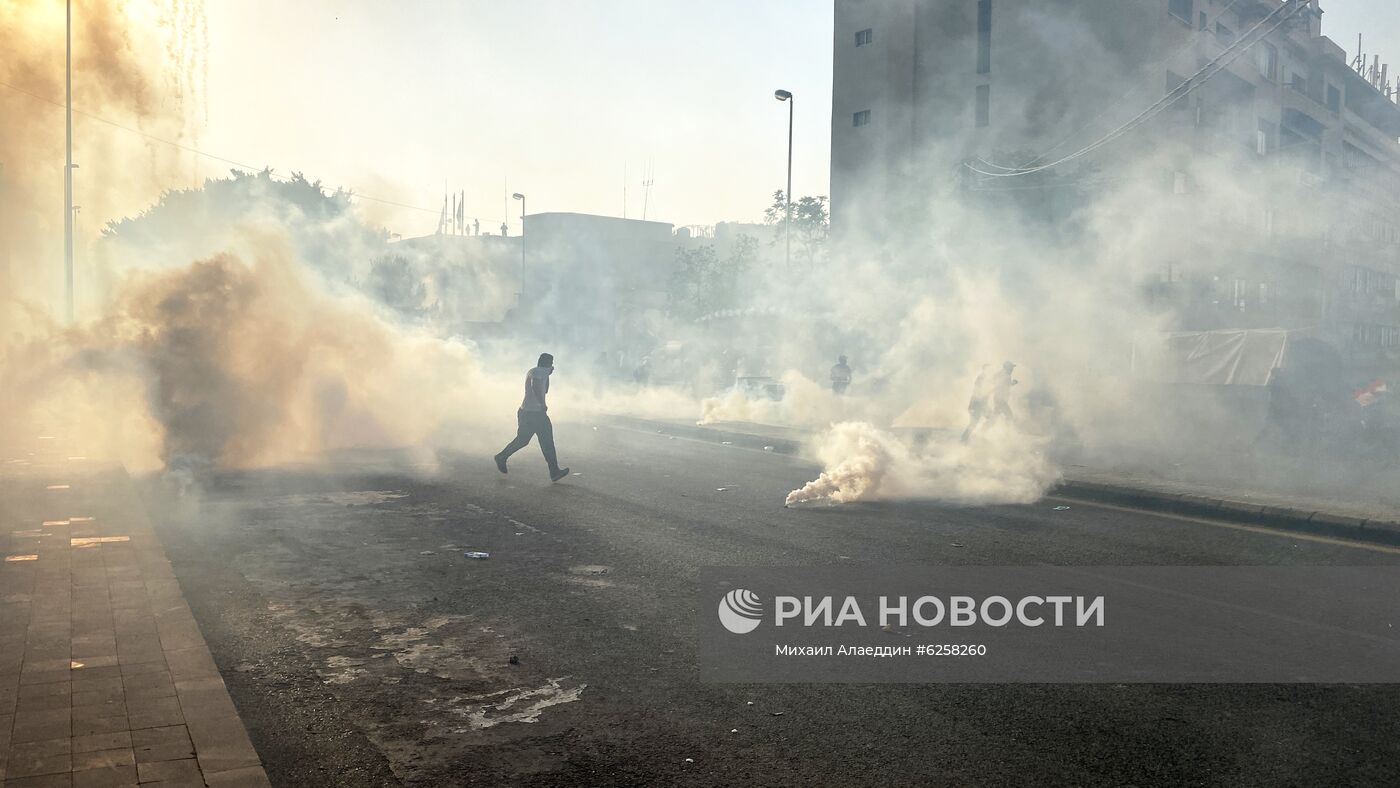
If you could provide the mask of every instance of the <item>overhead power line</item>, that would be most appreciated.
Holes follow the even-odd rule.
[[[1004,172],[990,172],[980,169],[969,162],[964,165],[974,172],[989,177],[1018,177],[1050,169],[1088,154],[1106,145],[1142,125],[1201,85],[1239,58],[1255,43],[1279,28],[1304,6],[1297,0],[1287,0],[1283,5],[1268,14],[1221,53],[1163,97],[1133,118],[1089,145],[1050,163],[1012,170],[1004,167]],[[1285,11],[1290,12],[1279,19],[1261,35],[1254,37],[1255,33]]]
[[[1015,172],[1035,165],[1075,137],[1087,130],[1135,93],[1144,87],[1144,83],[1138,83],[1130,87],[1089,120],[1046,149],[1039,155],[1017,167],[1006,167],[983,160],[980,163],[1002,172]],[[1196,46],[1196,37],[1188,36],[1186,43],[1166,56],[1155,61],[1149,69],[1169,63]],[[1223,15],[1243,0],[1231,0],[1219,13]]]
[[[207,152],[179,142],[163,138],[91,113],[74,108],[72,113],[139,136],[150,141],[166,145],[195,155],[255,172],[266,169]],[[349,190],[345,190],[351,197],[402,208],[435,214],[439,213],[440,209],[428,208],[376,197]],[[0,81],[0,86],[48,104],[62,108],[64,104],[9,83]],[[270,177],[281,177],[271,174],[269,169]],[[480,217],[466,217],[476,219]]]

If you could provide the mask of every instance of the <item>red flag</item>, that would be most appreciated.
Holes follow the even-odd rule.
[[[1381,380],[1375,380],[1364,387],[1354,391],[1354,400],[1364,408],[1373,404],[1383,395],[1388,391],[1386,383]]]

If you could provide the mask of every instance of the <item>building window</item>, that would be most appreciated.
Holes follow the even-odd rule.
[[[867,45],[872,43],[873,39],[873,29],[869,28],[855,32],[855,45],[858,47]]]
[[[1262,42],[1256,49],[1256,58],[1260,75],[1271,81],[1277,80],[1278,70],[1278,51],[1276,47],[1266,42]]]
[[[981,74],[990,73],[991,61],[990,53],[991,43],[991,0],[979,0],[977,7],[978,18],[977,73]]]
[[[1306,95],[1308,92],[1309,74],[1305,69],[1301,70],[1295,66],[1291,73],[1288,84],[1293,90]]]
[[[1270,284],[1262,282],[1258,284],[1257,304],[1261,307],[1267,306],[1270,302],[1271,295],[1270,290]]]
[[[1235,42],[1235,32],[1230,28],[1218,22],[1216,25],[1215,37],[1217,41],[1221,46],[1228,47]]]
[[[1206,11],[1201,11],[1198,15],[1198,31],[1204,31],[1208,29],[1208,17]]]
[[[989,124],[990,108],[990,85],[981,85],[976,87],[976,120],[975,122],[977,127],[987,127]]]
[[[1341,92],[1335,85],[1327,84],[1327,105],[1332,112],[1339,113],[1341,108]]]
[[[860,127],[870,123],[871,114],[871,110],[862,110],[853,114],[853,126]]]
[[[1193,0],[1169,0],[1168,5],[1168,12],[1190,27],[1193,16]]]

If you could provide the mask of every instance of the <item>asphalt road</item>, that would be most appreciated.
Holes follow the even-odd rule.
[[[328,467],[224,474],[199,497],[174,498],[158,479],[144,486],[145,499],[185,592],[274,783],[281,785],[914,785],[1296,785],[1400,783],[1400,688],[1384,686],[1236,685],[718,685],[699,682],[695,656],[696,576],[704,565],[924,564],[1394,564],[1397,550],[1083,504],[959,508],[923,502],[784,509],[783,497],[817,470],[797,458],[598,425],[559,425],[560,457],[579,474],[551,486],[534,446],[518,454],[506,479],[482,456],[442,456],[440,464],[379,455],[343,456]],[[488,561],[463,558],[466,549],[489,551]]]

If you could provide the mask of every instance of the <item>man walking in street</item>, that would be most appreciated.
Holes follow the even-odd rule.
[[[557,481],[569,475],[569,468],[560,468],[557,461],[551,421],[547,414],[546,396],[549,389],[549,377],[553,370],[553,355],[543,352],[539,357],[537,366],[528,371],[525,378],[524,398],[517,414],[518,428],[516,437],[498,454],[494,457],[498,470],[503,474],[507,473],[507,460],[512,454],[528,445],[532,437],[538,436],[540,447],[548,465],[551,481]]]

